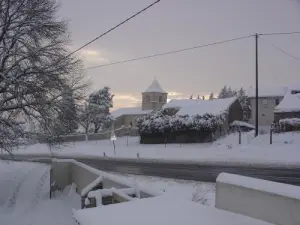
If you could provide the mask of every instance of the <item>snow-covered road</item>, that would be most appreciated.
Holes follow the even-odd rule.
[[[74,196],[67,196],[63,195],[56,199],[50,200],[49,197],[49,190],[50,182],[49,184],[50,169],[47,165],[35,163],[25,163],[11,162],[9,163],[1,161],[0,162],[0,225],[41,225],[39,224],[47,225],[61,224],[68,225],[76,225],[72,218],[72,208],[77,208],[75,202]],[[77,202],[80,203],[79,198]]]

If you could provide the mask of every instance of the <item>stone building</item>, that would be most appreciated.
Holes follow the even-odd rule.
[[[142,106],[140,107],[132,107],[120,108],[111,112],[111,114],[114,119],[114,128],[117,129],[123,126],[128,127],[130,124],[132,127],[136,127],[136,119],[137,117],[145,115],[152,112],[153,110],[157,110],[161,108],[167,101],[167,92],[163,90],[163,89],[159,83],[156,78],[155,78],[149,87],[143,92],[142,93]]]

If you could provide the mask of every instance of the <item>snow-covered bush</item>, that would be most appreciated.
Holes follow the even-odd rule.
[[[285,118],[287,119],[283,119],[279,120],[279,127],[281,132],[296,131],[300,131],[300,118]]]
[[[145,116],[137,118],[137,125],[140,135],[155,134],[160,134],[181,132],[188,131],[193,131],[215,132],[217,128],[219,128],[224,123],[226,113],[219,116],[215,116],[211,114],[198,115],[194,116],[184,115],[185,116],[180,115],[176,115],[170,116],[165,113],[163,109],[158,111],[154,112]]]

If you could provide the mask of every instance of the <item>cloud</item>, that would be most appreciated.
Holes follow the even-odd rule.
[[[183,96],[184,94],[179,92],[169,91],[168,90],[168,95],[169,97],[178,96]]]
[[[114,100],[114,109],[126,107],[134,107],[141,106],[141,98],[140,94],[138,95],[131,94],[127,93],[115,93]]]
[[[83,49],[85,50],[81,50],[80,53],[81,55],[84,59],[86,61],[89,63],[94,63],[96,62],[101,63],[105,63],[109,62],[109,60],[107,55],[104,50],[100,52],[100,51],[88,49]]]

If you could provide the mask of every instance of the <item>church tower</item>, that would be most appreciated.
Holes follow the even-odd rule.
[[[142,94],[142,110],[157,110],[161,108],[167,101],[167,92],[164,91],[155,77],[153,81],[151,84]]]

